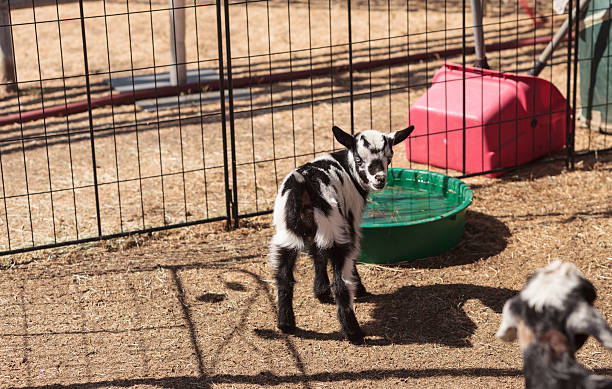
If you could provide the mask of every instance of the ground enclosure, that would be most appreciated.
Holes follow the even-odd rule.
[[[299,332],[287,337],[276,330],[273,279],[266,264],[267,244],[273,232],[270,215],[245,219],[239,229],[225,233],[222,222],[57,249],[1,257],[0,296],[0,388],[284,388],[384,388],[407,387],[432,388],[524,388],[518,344],[501,342],[493,336],[500,322],[503,302],[522,287],[528,274],[555,259],[571,261],[593,282],[599,295],[595,305],[609,321],[612,313],[611,252],[612,217],[610,188],[612,161],[608,158],[579,158],[574,171],[565,170],[563,161],[522,170],[499,180],[477,177],[466,179],[474,190],[475,200],[467,211],[465,236],[459,246],[443,255],[400,266],[358,265],[364,284],[375,296],[355,303],[356,315],[367,334],[365,346],[352,346],[339,334],[334,305],[319,304],[312,294],[312,262],[304,256],[297,259],[294,309]],[[590,339],[577,356],[578,361],[599,373],[612,375],[611,353]]]
[[[597,308],[611,322],[612,153],[583,153],[609,149],[612,138],[594,128],[575,128],[575,169],[566,168],[565,154],[548,156],[546,163],[521,168],[496,179],[479,176],[464,178],[474,191],[474,201],[467,212],[464,238],[457,247],[437,257],[393,266],[358,265],[364,284],[374,296],[355,303],[356,314],[367,335],[364,347],[349,345],[339,332],[334,305],[319,304],[312,295],[312,264],[304,257],[297,258],[295,308],[298,332],[288,337],[276,331],[273,281],[266,264],[267,246],[273,232],[270,215],[242,218],[240,228],[225,232],[227,200],[236,197],[239,216],[269,211],[279,180],[294,166],[332,148],[331,123],[357,131],[372,127],[386,132],[406,126],[408,107],[429,88],[434,73],[444,61],[462,63],[463,37],[467,48],[472,46],[471,16],[460,1],[352,1],[350,12],[345,1],[287,1],[186,2],[187,68],[207,78],[220,73],[218,27],[222,33],[223,72],[238,84],[223,114],[217,90],[203,90],[190,99],[198,104],[148,111],[140,103],[96,108],[86,112],[0,126],[0,252],[93,238],[92,243],[0,256],[0,388],[313,388],[523,388],[519,347],[494,339],[504,301],[520,290],[531,271],[557,259],[574,262],[598,290]],[[160,0],[94,0],[82,2],[89,73],[85,69],[79,2],[44,0],[36,8],[19,6],[10,10],[19,93],[0,95],[0,123],[10,115],[85,101],[89,77],[92,100],[114,94],[106,80],[169,71],[169,2]],[[566,16],[553,13],[550,2],[488,0],[484,29],[491,68],[524,74]],[[540,76],[553,82],[570,100],[581,79],[574,79],[565,41]],[[590,339],[576,359],[598,373],[612,375],[611,353]],[[220,219],[216,222],[98,242],[98,221],[103,235]],[[462,172],[411,163],[398,146],[393,166],[426,168],[461,177]],[[311,71],[318,76],[267,83],[266,76]],[[522,4],[527,2],[539,21],[537,28]],[[370,67],[365,63],[390,60],[399,64]],[[228,69],[226,36],[230,40],[231,65]],[[256,75],[258,83],[239,84]],[[515,41],[531,43],[515,48]],[[229,35],[224,22],[227,8]],[[577,93],[576,109],[583,105]]]
[[[461,1],[379,1],[337,2],[313,0],[309,1],[185,2],[187,67],[194,75],[211,80],[209,88],[181,98],[196,103],[148,111],[139,103],[96,108],[86,112],[5,125],[0,130],[0,166],[2,185],[0,212],[0,246],[7,251],[189,223],[228,218],[232,212],[242,216],[270,211],[278,183],[292,167],[334,147],[330,129],[332,124],[357,131],[370,128],[388,131],[405,127],[409,106],[430,87],[432,76],[444,61],[472,63],[472,17]],[[19,92],[1,97],[0,116],[26,115],[33,110],[86,101],[88,78],[91,99],[118,94],[106,81],[168,72],[170,35],[168,3],[164,1],[83,1],[83,19],[77,1],[46,2],[40,6],[16,7],[9,10]],[[489,63],[493,69],[522,73],[528,71],[541,50],[568,15],[556,15],[546,1],[529,4],[537,17],[537,25],[518,1],[488,1],[484,25],[485,43],[490,46]],[[568,51],[563,43],[540,76],[551,81],[567,96],[568,90]],[[608,149],[610,137],[595,130],[579,128],[576,133],[576,151]],[[222,71],[237,84],[231,99],[226,89],[225,112],[214,85]],[[400,165],[436,169],[406,162]],[[291,79],[285,76],[300,74],[305,77]],[[85,50],[89,69],[85,73]],[[441,169],[455,176],[462,173]],[[268,80],[282,74],[278,81]]]

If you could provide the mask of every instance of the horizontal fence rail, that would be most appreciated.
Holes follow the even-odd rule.
[[[480,175],[497,176],[524,164],[565,160],[569,167],[580,154],[611,151],[609,52],[610,31],[606,1],[573,1],[559,14],[548,0],[479,0],[483,16],[473,12],[468,0],[395,0],[205,1],[183,0],[0,0],[0,254],[7,254],[217,221],[236,228],[241,218],[270,213],[279,184],[292,168],[339,147],[331,137],[332,124],[354,133],[372,128],[389,133],[414,123],[416,131],[396,152],[394,166],[431,170],[457,177]],[[475,62],[483,66],[483,54],[490,70],[472,69]]]

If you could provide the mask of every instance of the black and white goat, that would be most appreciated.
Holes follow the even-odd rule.
[[[596,295],[594,287],[579,271],[573,264],[556,261],[545,267],[537,270],[528,280],[520,294],[507,301],[503,309],[502,321],[496,336],[505,341],[512,341],[518,338],[523,357],[523,369],[527,388],[539,389],[612,388],[612,379],[592,374],[575,360],[574,354],[584,343],[590,334],[608,349],[612,349],[612,330],[602,316],[593,306]]]
[[[275,234],[271,240],[269,262],[274,272],[277,289],[278,315],[278,328],[284,332],[293,332],[296,327],[292,303],[294,278],[293,270],[298,251],[307,250],[314,261],[315,275],[313,293],[322,302],[332,301],[329,279],[327,275],[327,264],[329,259],[333,273],[332,291],[337,307],[337,316],[343,332],[352,343],[362,343],[364,336],[353,311],[353,299],[367,293],[357,272],[355,264],[360,252],[360,231],[361,217],[369,190],[382,190],[386,183],[387,169],[393,155],[392,147],[406,139],[412,131],[412,127],[393,133],[387,134],[372,130],[364,131],[353,136],[334,126],[332,130],[336,140],[347,148],[341,151],[324,155],[295,169],[284,179],[275,200],[274,215]]]

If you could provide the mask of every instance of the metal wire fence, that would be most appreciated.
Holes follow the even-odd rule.
[[[0,106],[0,253],[4,254],[213,221],[237,226],[240,219],[270,212],[280,180],[294,167],[335,148],[330,129],[333,123],[355,132],[371,128],[389,132],[406,127],[407,121],[419,124],[404,157],[406,167],[438,170],[457,177],[501,172],[536,158],[572,160],[579,153],[610,150],[611,138],[606,126],[608,70],[590,78],[592,90],[603,86],[605,97],[597,101],[582,93],[585,69],[608,61],[599,30],[578,29],[585,20],[567,11],[580,6],[574,1],[559,15],[548,1],[483,0],[483,22],[473,19],[466,0],[372,0],[348,1],[312,0],[282,1],[104,0],[72,1],[0,0],[0,45],[3,55]],[[566,19],[571,39],[560,42],[538,77],[547,84],[521,81],[508,88],[505,80],[527,73]],[[476,59],[472,29],[482,25],[484,46],[492,73],[469,69]],[[502,113],[502,100],[515,88],[514,97],[527,84],[528,100],[514,99]],[[593,0],[589,5],[590,15],[606,9]],[[454,73],[442,71],[446,62],[459,64]],[[498,113],[484,118],[491,100]],[[449,118],[450,110],[460,114],[458,121]],[[537,123],[547,123],[544,131],[535,131]],[[605,22],[591,17],[591,27]],[[561,91],[556,105],[549,102]],[[593,36],[585,44],[585,30]],[[446,113],[435,120],[434,111]],[[491,78],[499,87],[487,86]]]

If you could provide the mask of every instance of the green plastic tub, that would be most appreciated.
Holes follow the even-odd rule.
[[[441,174],[428,171],[391,168],[388,172],[388,183],[384,190],[372,193],[363,215],[361,251],[360,261],[379,264],[411,261],[440,254],[458,244],[463,236],[466,209],[473,199],[473,195],[469,186],[457,179]]]
[[[582,121],[593,128],[599,127],[600,132],[612,133],[612,99],[609,98],[612,92],[612,47],[610,43],[612,39],[612,25],[611,21],[612,15],[612,2],[608,0],[590,0],[586,13],[581,25],[581,30],[579,34],[578,56],[580,76],[580,98],[581,108],[578,112]]]

